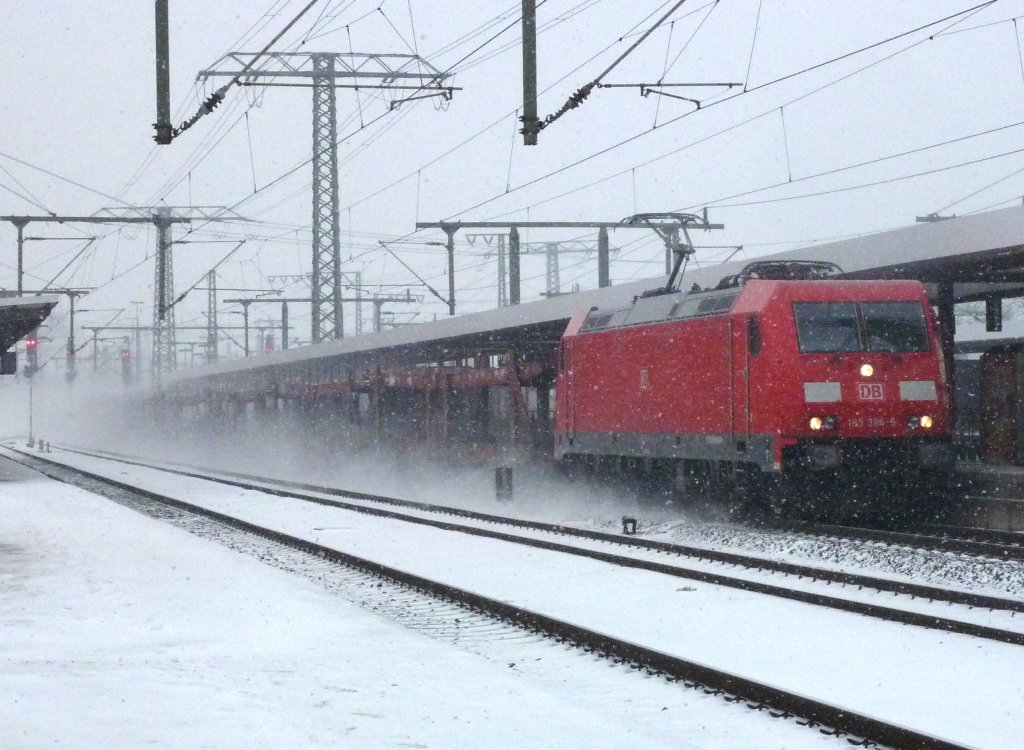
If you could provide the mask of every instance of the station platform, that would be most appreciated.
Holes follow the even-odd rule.
[[[965,525],[1007,531],[1024,531],[1024,467],[985,464],[977,462],[960,462],[956,467],[952,488],[955,493],[964,497],[958,506],[954,520]]]
[[[12,482],[23,481],[40,478],[39,474],[3,456],[0,456],[0,482]]]

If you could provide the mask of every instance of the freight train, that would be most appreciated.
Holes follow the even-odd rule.
[[[620,309],[593,308],[574,315],[562,337],[558,353],[554,442],[555,458],[571,466],[639,462],[668,474],[683,499],[702,496],[728,497],[732,510],[756,509],[774,514],[816,512],[832,517],[868,512],[902,516],[927,504],[922,499],[940,487],[954,460],[951,432],[950,391],[936,321],[923,285],[916,281],[861,281],[830,279],[833,264],[758,262],[709,290],[672,291],[671,287],[641,296]]]
[[[174,417],[220,429],[237,429],[241,420],[292,421],[333,451],[380,443],[421,444],[433,453],[497,461],[510,452],[528,451],[555,459],[570,470],[595,467],[668,485],[674,498],[727,500],[733,510],[771,513],[878,510],[900,514],[927,507],[922,498],[944,482],[953,462],[951,394],[935,317],[922,284],[915,281],[858,281],[835,278],[837,267],[821,262],[756,262],[710,289],[678,289],[682,254],[666,286],[633,296],[619,289],[595,298],[618,301],[580,311],[573,297],[263,355],[169,375],[151,397],[157,424]]]

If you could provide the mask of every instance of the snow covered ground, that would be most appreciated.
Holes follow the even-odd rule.
[[[638,518],[638,531],[647,539],[757,556],[782,561],[1010,598],[1024,598],[1024,566],[1020,562],[933,550],[896,547],[877,542],[818,537],[779,530],[757,529],[695,517],[677,507],[659,507],[622,480],[616,483],[581,481],[576,486],[542,466],[520,466],[515,474],[516,491],[513,503],[495,501],[493,469],[480,466],[450,466],[439,472],[437,461],[410,454],[400,461],[386,453],[367,452],[323,458],[315,451],[296,453],[293,443],[284,442],[277,450],[268,450],[264,443],[239,436],[238,444],[230,448],[201,440],[110,448],[116,452],[161,464],[177,460],[188,466],[251,472],[255,475],[377,493],[492,514],[548,522],[619,534],[623,514]]]
[[[512,664],[484,651],[469,651],[410,630],[355,605],[300,576],[291,575],[90,494],[19,470],[0,458],[0,748],[225,747],[270,748],[328,747],[351,748],[785,748],[846,747],[846,743],[696,691],[609,667],[559,647],[541,644],[534,664]]]
[[[706,585],[682,585],[678,579],[627,571],[591,561],[571,560],[560,555],[459,536],[456,545],[451,534],[242,491],[120,464],[112,474],[149,487],[411,571],[511,601],[686,657],[975,746],[1016,748],[1024,729],[1024,720],[1017,708],[1024,700],[1024,650],[1014,646],[896,625]],[[72,463],[98,469],[108,461],[61,455]],[[787,746],[761,740],[759,747]],[[574,740],[559,746],[577,746]]]

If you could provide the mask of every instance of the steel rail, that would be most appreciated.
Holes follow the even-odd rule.
[[[1020,551],[1020,556],[1024,560],[1024,532],[1019,532],[960,525],[927,523],[914,523],[908,529],[913,533],[919,533],[942,538],[949,538],[994,545],[998,545],[1014,554]]]
[[[1024,561],[1024,535],[1018,534],[1019,540],[1016,544],[1008,544],[1009,537],[992,535],[989,540],[971,539],[957,534],[963,527],[927,524],[912,526],[922,531],[900,531],[852,526],[803,522],[786,522],[775,525],[777,529],[820,536],[832,536],[849,539],[879,542],[894,545],[996,558],[1006,560]],[[975,532],[987,532],[982,529],[970,529]],[[1013,532],[997,532],[1010,535]],[[924,534],[926,527],[931,528]]]
[[[689,687],[704,687],[727,694],[751,707],[780,711],[783,718],[799,717],[814,725],[825,725],[840,733],[895,747],[917,750],[966,750],[963,745],[771,685],[652,649],[540,613],[365,559],[120,481],[15,449],[8,449],[32,461],[18,461],[54,480],[78,486],[66,476],[33,465],[36,461],[58,467],[62,470],[177,509],[204,517],[346,567],[362,571],[459,605],[609,659],[620,661],[673,681],[682,681]]]
[[[779,598],[910,625],[1024,646],[1024,632],[1012,631],[949,618],[784,587],[711,572],[698,570],[572,546],[555,542],[406,514],[400,512],[307,495],[275,487],[157,466],[136,460],[112,459],[121,462],[192,478],[304,501],[380,517],[587,558],[623,567],[638,569]],[[980,596],[970,606],[1024,611],[1024,602]],[[573,535],[632,546],[634,539],[598,533],[597,537],[584,532]],[[572,528],[532,522],[518,522],[532,528],[559,533]],[[483,514],[475,514],[490,522],[503,523],[519,520]],[[920,587],[946,594],[965,594],[931,587]],[[715,552],[715,556],[724,556],[724,561],[733,562],[731,554]],[[416,504],[419,509],[436,510],[436,506]],[[319,488],[325,494],[338,494],[338,490]],[[931,595],[925,598],[948,601],[948,598]],[[361,493],[365,500],[380,497]],[[816,572],[821,572],[816,569],[799,566],[802,570]],[[74,453],[91,455],[85,451],[74,449]],[[674,551],[671,544],[661,548]],[[1001,603],[999,607],[992,606],[994,602]],[[876,580],[861,576],[866,581]],[[409,505],[413,501],[400,501]]]
[[[158,464],[110,451],[95,451],[62,446],[62,450],[87,456],[109,458],[129,464],[227,484],[245,489],[250,488],[322,503],[323,498],[310,498],[298,493],[286,493],[251,482],[262,483],[322,494],[339,496],[493,523],[606,542],[619,545],[639,547],[699,559],[834,583],[987,609],[997,609],[1024,613],[1024,601],[825,569],[742,554],[583,529],[562,525],[501,516],[463,509],[414,501],[381,495],[205,467],[199,467],[173,462]],[[234,477],[241,481],[231,482],[223,477]],[[177,470],[171,466],[186,467]]]

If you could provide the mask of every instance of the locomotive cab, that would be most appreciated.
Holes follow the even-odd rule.
[[[921,473],[947,470],[953,463],[947,377],[936,324],[922,284],[916,282],[821,281],[800,283],[778,282],[762,305],[761,316],[767,323],[766,341],[771,338],[769,372],[752,371],[751,410],[760,415],[761,428],[778,427],[771,471],[789,477],[807,474],[843,480],[853,490],[885,489],[886,484],[918,480]]]

